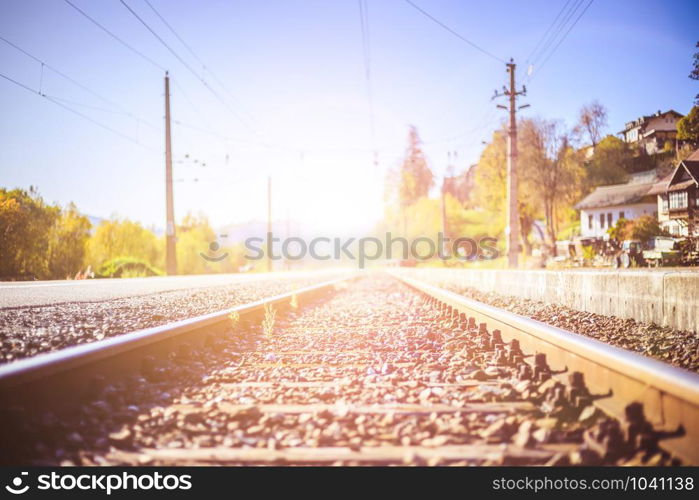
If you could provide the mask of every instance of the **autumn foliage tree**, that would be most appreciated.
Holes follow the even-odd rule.
[[[70,204],[65,210],[58,206],[45,203],[35,188],[31,187],[28,191],[21,189],[9,190],[0,188],[0,277],[7,279],[53,279],[73,276],[82,269],[86,243],[90,229],[90,221],[79,213],[74,205]]]
[[[494,132],[490,143],[487,144],[480,157],[475,176],[475,196],[477,204],[492,214],[492,226],[500,226],[504,224],[506,192],[507,130],[501,129]],[[536,199],[536,193],[535,186],[530,185],[531,176],[525,174],[529,164],[520,160],[518,167],[519,177],[518,190],[520,236],[526,253],[531,254],[531,245],[529,241],[529,236],[535,220],[540,213],[540,207]],[[524,144],[521,133],[518,138],[518,147],[521,156]],[[518,128],[525,127],[525,120],[520,120]]]
[[[695,147],[699,146],[699,104],[691,108],[689,113],[678,121],[677,126],[677,139],[685,141]]]
[[[385,200],[385,223],[392,228],[397,218],[401,219],[401,233],[406,237],[408,233],[409,208],[428,196],[431,188],[434,184],[434,177],[421,146],[421,142],[416,128],[412,125],[409,130],[407,147],[403,158],[398,168],[389,171],[386,179]]]
[[[434,183],[434,176],[427,163],[427,161],[421,147],[421,142],[416,128],[412,125],[409,130],[408,139],[408,144],[405,156],[400,168],[399,200],[402,207],[406,207],[416,203],[419,199],[428,195],[430,189]]]
[[[525,176],[529,176],[529,183],[534,188],[544,216],[548,243],[554,248],[559,224],[565,210],[573,203],[579,195],[583,174],[581,154],[571,146],[571,135],[559,121],[539,119],[526,120],[522,132],[523,151],[520,162],[525,165]]]
[[[27,191],[19,189],[12,190],[0,189],[0,277],[13,279],[24,278],[45,279],[49,277],[49,268],[47,256],[49,242],[47,236],[58,218],[60,209],[45,203],[33,187]]]
[[[112,219],[102,221],[88,242],[87,249],[86,263],[91,265],[93,269],[98,270],[107,262],[116,258],[130,258],[139,260],[157,268],[162,268],[164,245],[153,232],[134,221],[113,217]]]
[[[631,220],[622,218],[618,220],[616,224],[607,230],[609,237],[618,241],[631,240],[638,240],[644,242],[655,236],[669,236],[668,232],[662,229],[657,219],[650,215],[644,215],[636,219]]]
[[[581,155],[571,146],[571,135],[559,122],[540,119],[523,119],[518,122],[518,195],[521,239],[527,254],[531,251],[529,235],[537,218],[541,217],[545,219],[547,238],[551,244],[555,240],[560,222],[573,217],[568,207],[579,194],[584,174]],[[506,167],[507,159],[506,132],[502,130],[495,132],[491,141],[482,153],[476,173],[476,197],[480,206],[496,214],[503,214],[506,200]]]
[[[49,275],[54,278],[72,278],[82,269],[86,253],[87,242],[90,235],[91,224],[88,218],[79,213],[76,206],[72,202],[66,209],[62,210],[48,236],[48,259]]]
[[[607,110],[599,101],[595,100],[585,105],[579,111],[578,123],[573,130],[576,137],[583,137],[594,147],[598,144],[603,136],[603,131],[607,125]]]

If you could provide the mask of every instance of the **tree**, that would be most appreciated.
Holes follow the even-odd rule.
[[[602,133],[607,124],[607,110],[599,101],[595,100],[580,109],[578,123],[573,130],[576,136],[581,137],[584,135],[593,147],[597,145],[602,137]]]
[[[48,235],[59,215],[59,207],[45,204],[35,188],[30,187],[29,191],[18,189],[9,191],[0,187],[0,277],[15,279],[29,278],[44,279],[49,278],[48,248],[49,244]]]
[[[201,274],[219,272],[225,263],[225,259],[220,262],[210,262],[201,256],[202,253],[207,254],[209,250],[209,245],[216,240],[216,234],[210,226],[207,218],[202,214],[197,215],[187,214],[180,225],[177,228],[177,259],[178,274]],[[221,255],[225,252],[219,251]]]
[[[695,147],[699,145],[699,105],[695,105],[688,114],[679,120],[677,124],[677,139],[686,141]]]
[[[65,210],[61,211],[60,215],[49,233],[48,258],[49,275],[56,279],[71,278],[82,269],[86,253],[86,247],[91,225],[88,219],[80,213],[72,202]]]
[[[592,157],[586,164],[587,175],[585,187],[585,191],[590,191],[597,186],[623,183],[627,181],[633,159],[633,155],[627,143],[612,135],[608,135],[601,140],[595,149]]]
[[[490,212],[494,227],[504,227],[506,195],[507,133],[504,129],[494,131],[492,139],[481,154],[475,176],[475,196],[478,206]],[[537,198],[536,182],[532,184],[533,176],[526,174],[530,162],[520,159],[518,166],[519,179],[517,193],[519,205],[520,227],[520,235],[525,251],[528,255],[532,252],[529,237],[534,222],[540,211],[540,205]],[[518,140],[518,147],[521,153],[526,157],[526,146],[520,133]],[[521,120],[518,126],[521,130],[525,126],[526,120]]]
[[[693,68],[688,77],[694,80],[699,80],[699,51],[694,53],[693,58]],[[699,105],[699,94],[697,94],[695,98],[695,105]],[[695,47],[699,48],[699,42],[697,42]]]
[[[618,241],[631,240],[638,240],[644,242],[656,236],[666,236],[670,235],[666,231],[662,229],[657,219],[650,215],[644,215],[636,219],[630,220],[622,218],[618,220],[616,224],[607,231],[611,238]]]
[[[424,153],[421,148],[421,142],[416,128],[412,125],[409,130],[408,141],[408,145],[405,156],[400,169],[399,199],[401,207],[406,207],[416,203],[419,199],[428,195],[430,189],[434,183],[434,176],[427,163]]]
[[[103,221],[96,229],[93,235],[88,241],[85,265],[91,265],[93,269],[98,269],[107,261],[120,257],[128,257],[142,260],[155,268],[162,268],[164,249],[164,243],[162,239],[157,238],[155,234],[138,223],[125,219],[114,218]]]
[[[579,196],[581,182],[584,174],[581,154],[571,147],[571,136],[558,121],[540,119],[524,120],[521,132],[523,145],[520,164],[524,166],[523,176],[528,177],[529,184],[535,187],[535,193],[540,202],[545,220],[548,242],[554,250],[559,220],[559,211]]]

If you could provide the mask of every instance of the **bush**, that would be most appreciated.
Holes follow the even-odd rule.
[[[103,278],[118,278],[139,277],[162,276],[164,272],[152,266],[144,260],[130,257],[119,257],[106,261],[100,268],[96,274],[96,277]]]
[[[611,227],[607,231],[611,238],[618,241],[629,240],[639,240],[644,242],[655,236],[666,236],[669,234],[661,228],[656,218],[650,215],[644,215],[636,219],[628,220],[623,218],[618,220],[615,226]]]

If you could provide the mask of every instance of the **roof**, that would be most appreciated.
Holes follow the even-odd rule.
[[[695,181],[690,179],[682,182],[678,183],[672,185],[667,188],[667,191],[679,191],[687,188],[691,186],[696,184],[696,182]]]
[[[630,204],[641,202],[643,198],[649,194],[655,183],[645,183],[641,184],[622,184],[598,187],[577,204],[575,206],[576,209],[588,209]]]
[[[625,124],[625,129],[618,133],[623,133],[638,127],[642,126],[653,117],[662,117],[671,114],[681,118],[681,117],[685,116],[680,113],[672,109],[664,112],[659,110],[655,113],[650,115],[644,115],[632,121]]]
[[[699,161],[699,149],[697,149],[684,160],[692,162],[695,161]]]
[[[673,171],[654,184],[653,186],[647,194],[650,195],[655,195],[662,194],[667,192],[669,183],[674,175],[674,171]]]
[[[675,191],[684,189],[694,184],[699,186],[699,149],[692,153],[689,157],[678,163],[673,172],[656,183],[654,185],[648,193],[650,195],[656,195],[665,193],[671,191]]]
[[[697,154],[699,150],[694,152],[687,158],[679,163],[676,168],[669,183],[670,188],[680,184],[684,185],[688,180],[690,183],[699,184],[699,155]]]
[[[695,161],[691,161],[687,159],[682,162],[685,166],[695,181],[699,183],[699,160]]]

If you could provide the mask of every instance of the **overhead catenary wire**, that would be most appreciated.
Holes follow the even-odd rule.
[[[157,39],[188,71],[208,89],[221,104],[248,129],[254,133],[257,133],[252,126],[243,119],[241,115],[232,108],[220,95],[198,72],[193,69],[189,63],[183,58],[135,11],[127,4],[125,0],[120,0],[121,4]]]
[[[358,0],[361,32],[363,60],[365,72],[367,98],[369,110],[370,126],[370,134],[371,146],[374,151],[374,163],[377,164],[378,162],[376,147],[375,109],[374,110],[371,68],[371,56],[369,32],[368,4],[366,0]]]
[[[163,72],[167,71],[166,68],[161,65],[151,58],[128,43],[108,29],[69,0],[64,0],[66,3],[88,20],[117,41],[144,60]]]
[[[154,125],[136,115],[112,100],[107,98],[80,82],[34,55],[16,44],[1,36],[0,40],[12,47],[41,65],[41,76],[39,86],[39,92],[41,95],[43,91],[44,77],[43,79],[44,67],[60,76],[74,85],[87,92],[98,99],[115,108],[120,110],[121,113],[147,125],[156,129]],[[73,102],[72,104],[80,105],[86,107],[91,107],[90,105],[80,104]],[[67,102],[67,99],[50,96],[52,97]]]
[[[566,0],[566,1],[562,8],[558,12],[558,13],[530,53],[525,60],[528,62],[533,61],[534,56],[552,30],[568,7],[573,0]]]
[[[465,37],[438,19],[433,16],[410,0],[405,0],[407,3],[423,15],[456,37],[482,53],[506,65],[506,61],[475,43]]]
[[[4,74],[0,73],[0,77],[34,94],[44,98],[49,101],[58,106],[82,118],[103,129],[150,151],[161,153],[157,150],[142,143],[136,139],[96,120],[48,95],[44,94],[37,90]]]
[[[534,57],[533,62],[536,64],[543,57],[558,38],[563,29],[567,26],[569,22],[576,12],[584,2],[586,0],[575,0],[574,2],[565,14],[562,19],[558,24],[558,26],[554,29],[549,37],[542,46],[538,54]]]
[[[184,39],[154,6],[149,0],[144,0],[145,2],[168,29],[180,42],[187,50],[199,63],[204,71],[209,74],[220,87],[233,102],[237,107],[241,108],[242,106],[240,102],[228,89],[212,70]],[[254,119],[245,112],[246,118],[254,122]]]
[[[560,39],[544,60],[539,66],[537,73],[538,74],[545,65],[546,63],[556,51],[565,39],[592,4],[595,0],[589,0],[589,1],[583,10],[579,14],[575,19],[568,29]]]

